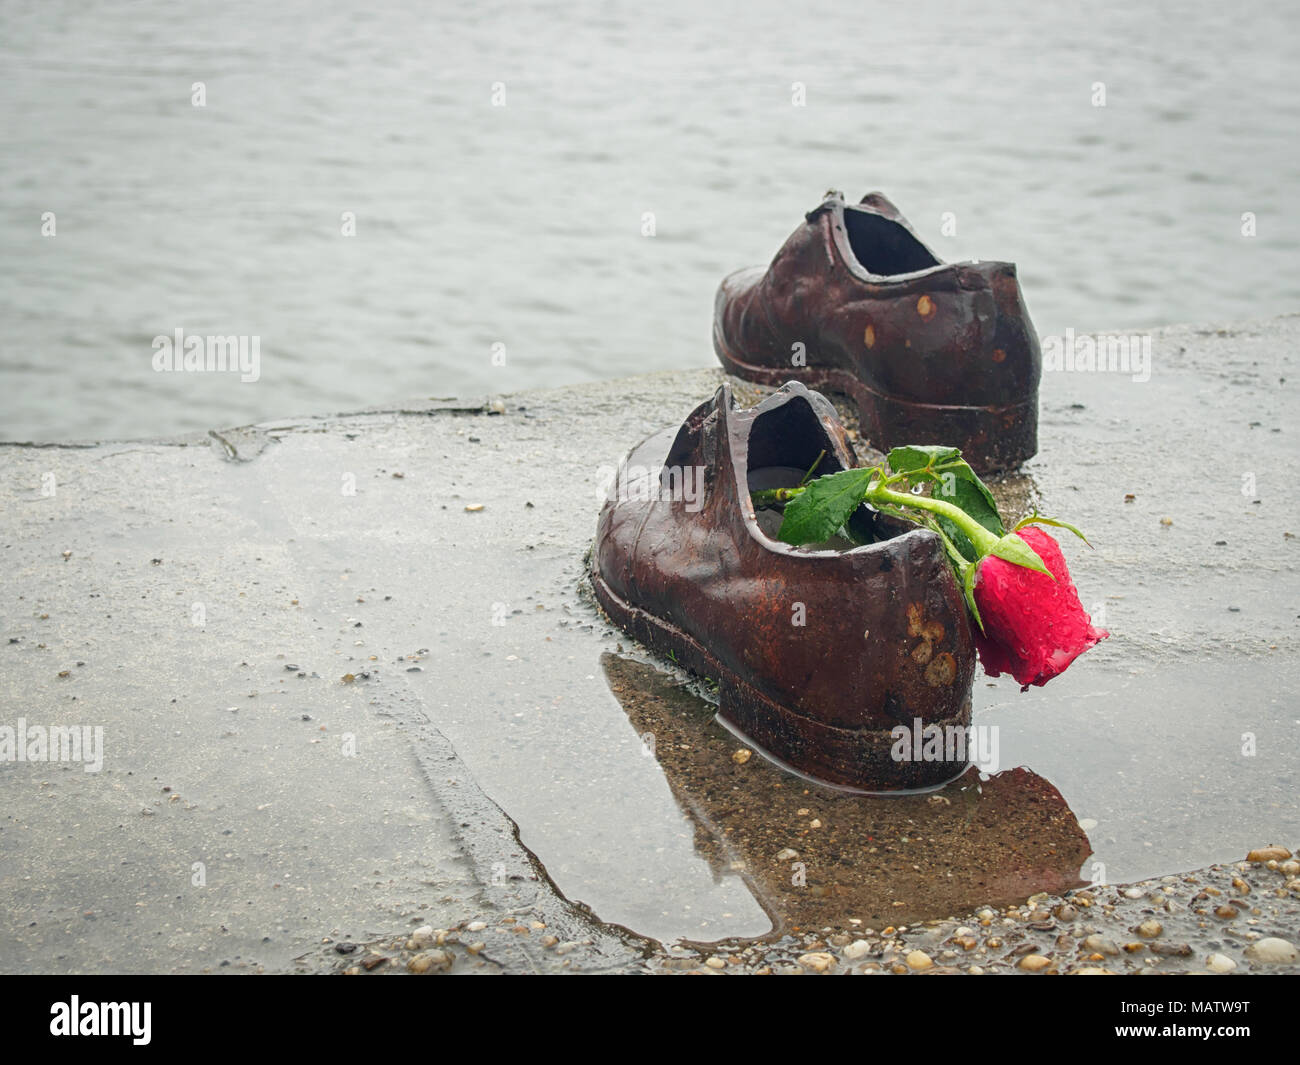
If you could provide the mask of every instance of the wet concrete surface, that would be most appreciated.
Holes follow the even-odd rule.
[[[1300,317],[1227,328],[1179,328],[1155,334],[1150,382],[1112,373],[1045,376],[1040,456],[994,491],[1082,525],[1095,547],[1064,545],[1083,599],[1113,635],[1043,690],[976,677],[975,724],[998,727],[1000,773],[951,785],[937,796],[884,800],[842,796],[733,755],[742,744],[712,722],[707,690],[649,658],[598,614],[582,581],[603,478],[634,442],[684,417],[722,378],[714,371],[663,374],[483,402],[424,402],[399,410],[299,419],[168,442],[2,448],[5,582],[0,594],[0,724],[103,726],[103,771],[65,764],[0,762],[0,969],[22,972],[322,969],[352,963],[337,945],[400,940],[409,928],[511,923],[481,951],[458,954],[457,971],[638,968],[651,945],[779,936],[792,929],[922,921],[1095,879],[1114,884],[1240,858],[1247,846],[1300,838],[1293,783],[1298,767],[1296,545],[1300,514],[1287,470],[1298,407],[1289,388]],[[807,887],[789,883],[794,860],[804,861]]]

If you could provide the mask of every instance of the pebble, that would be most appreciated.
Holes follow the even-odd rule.
[[[1292,853],[1284,847],[1273,845],[1250,851],[1247,856],[1246,861],[1253,863],[1265,863],[1269,861],[1283,861],[1292,857]]]
[[[720,970],[726,968],[726,960],[716,956],[711,956],[705,960],[705,965],[711,969]]]
[[[486,922],[479,920],[468,923],[465,927],[466,930],[472,932],[476,932],[484,930],[487,926]]]
[[[1123,892],[1124,896],[1130,899],[1139,899],[1143,897],[1145,893],[1141,888],[1133,887],[1127,889]]]
[[[1027,954],[1018,962],[1018,967],[1023,970],[1034,972],[1040,971],[1051,965],[1051,961],[1047,957],[1036,954]]]
[[[1206,968],[1215,973],[1227,973],[1232,971],[1237,968],[1237,963],[1227,956],[1220,953],[1211,953],[1206,960]]]
[[[1296,961],[1300,954],[1295,945],[1286,940],[1274,937],[1268,937],[1259,940],[1247,947],[1244,952],[1245,956],[1254,961],[1266,963],[1288,963]]]
[[[451,969],[454,959],[448,951],[438,950],[428,952],[416,954],[408,961],[407,970],[413,973],[424,973],[430,971],[445,971]]]
[[[1153,920],[1146,920],[1139,924],[1134,930],[1138,935],[1147,938],[1154,938],[1160,936],[1164,930],[1162,925],[1159,921]]]
[[[871,950],[871,945],[865,940],[859,939],[849,944],[843,948],[844,957],[848,960],[852,961],[857,960],[869,954]]]
[[[742,748],[734,752],[732,756],[732,761],[738,765],[743,765],[749,761],[752,756],[752,752],[750,749]]]
[[[798,852],[790,848],[783,848],[776,856],[776,861],[791,861],[798,858]]]
[[[407,949],[416,951],[421,950],[433,944],[435,936],[434,931],[431,926],[425,925],[414,930],[406,942]]]
[[[1099,967],[1085,967],[1073,971],[1070,975],[1117,975],[1109,969]]]
[[[815,972],[824,972],[834,967],[837,961],[834,955],[826,952],[812,952],[799,956],[798,961],[800,965]]]
[[[922,971],[930,969],[933,965],[933,961],[928,954],[920,950],[914,950],[906,955],[905,959],[907,967],[915,971]]]
[[[1098,934],[1093,934],[1086,937],[1083,941],[1083,946],[1092,952],[1104,955],[1114,956],[1120,953],[1118,946],[1108,937]]]

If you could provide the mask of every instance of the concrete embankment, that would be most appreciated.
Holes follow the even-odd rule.
[[[716,727],[699,692],[607,625],[582,588],[602,477],[638,439],[679,420],[722,380],[715,370],[662,374],[542,392],[293,419],[174,440],[53,446],[1,445],[0,727],[90,729],[81,758],[0,761],[0,968],[12,972],[394,969],[481,971],[954,967],[1018,971],[1026,954],[1049,959],[1041,968],[1204,969],[1211,953],[1246,968],[1292,966],[1283,947],[1255,950],[1257,940],[1300,942],[1300,883],[1287,865],[1208,868],[1270,843],[1297,850],[1295,694],[1300,688],[1294,565],[1300,510],[1293,484],[1297,316],[1231,327],[1176,327],[1152,335],[1149,381],[1113,371],[1045,374],[1040,455],[994,490],[1012,511],[1032,501],[1084,527],[1096,549],[1065,545],[1083,599],[1114,635],[1043,690],[976,679],[976,722],[998,728],[1005,788],[950,795],[943,811],[879,800],[841,818],[843,798],[811,788],[797,802],[766,804],[763,760],[732,761],[740,742]],[[1016,849],[1016,817],[1085,833],[1081,878],[1108,885],[1146,881],[1138,898],[1104,885],[1061,903],[1072,876]],[[676,721],[691,734],[669,757],[650,757],[641,736]],[[754,797],[740,813],[718,800],[718,781]],[[786,852],[818,856],[793,885]]]

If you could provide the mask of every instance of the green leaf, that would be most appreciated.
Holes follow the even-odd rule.
[[[954,447],[909,445],[893,448],[888,455],[888,463],[893,472],[898,473],[912,472],[927,467],[960,459],[961,451]]]
[[[948,518],[937,517],[937,523],[952,542],[964,561],[973,563],[978,560],[978,553],[968,537],[952,522]]]
[[[979,627],[981,632],[985,632],[980,613],[974,595],[974,585],[978,570],[976,565],[967,565],[962,574],[963,589],[966,601],[971,613]]]
[[[1012,531],[1017,531],[1025,526],[1039,524],[1063,528],[1073,533],[1085,542],[1088,546],[1092,547],[1085,534],[1079,529],[1073,525],[1057,519],[1048,518],[1035,513],[1017,523]]]
[[[935,515],[924,513],[924,525],[937,535],[950,559],[955,571],[960,575],[968,568],[972,566],[972,562],[964,556]]]
[[[932,491],[933,497],[954,503],[996,536],[1002,537],[1006,531],[991,495],[981,481],[966,466],[964,471],[960,467],[951,471],[945,471],[936,478]],[[963,534],[960,542],[970,543]],[[973,550],[967,557],[974,560]],[[962,475],[969,470],[969,478]],[[953,526],[949,534],[956,530]]]
[[[1014,533],[1009,533],[998,540],[991,550],[991,554],[1017,565],[1041,572],[1056,580],[1038,554],[1021,538]]]
[[[968,464],[963,462],[951,470],[957,478],[956,486],[959,493],[955,501],[982,525],[999,536],[1005,535],[1005,529],[993,495],[989,489]],[[941,486],[945,488],[947,483],[943,473],[939,475]],[[965,502],[969,498],[970,506]]]
[[[1005,529],[991,493],[967,463],[958,459],[947,469],[919,475],[917,479],[930,482],[932,496],[955,504],[996,536],[1004,536]],[[978,554],[968,538],[948,519],[940,516],[939,520],[944,530],[952,539],[966,559],[973,562],[977,560]]]
[[[782,541],[795,545],[825,542],[840,530],[861,503],[875,473],[872,468],[847,470],[821,477],[809,483],[803,491],[786,505],[782,523],[778,535]]]

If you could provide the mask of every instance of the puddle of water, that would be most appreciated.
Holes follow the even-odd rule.
[[[875,929],[964,912],[981,904],[1011,903],[1039,891],[1059,892],[1079,884],[1078,871],[1090,852],[1089,841],[1058,791],[1042,777],[1020,768],[984,777],[974,768],[944,787],[927,793],[882,797],[856,795],[800,779],[754,754],[739,763],[734,756],[749,749],[714,718],[714,706],[688,691],[677,679],[628,657],[608,653],[601,658],[604,674],[642,745],[653,751],[677,802],[695,827],[694,850],[719,882],[742,881],[772,921],[776,933],[858,922]]]

